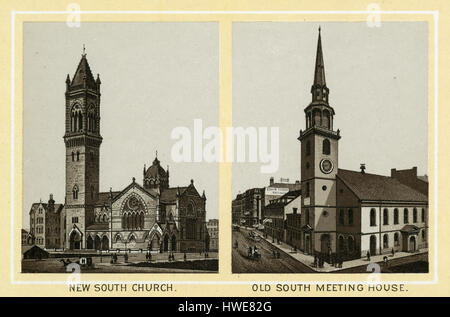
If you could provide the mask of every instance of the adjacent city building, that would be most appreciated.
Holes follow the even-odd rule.
[[[233,224],[238,224],[248,226],[256,226],[261,225],[264,219],[265,208],[270,202],[272,200],[280,197],[292,190],[301,189],[300,180],[290,184],[289,179],[281,178],[279,182],[275,182],[272,176],[267,187],[255,188],[248,189],[244,193],[238,194],[232,202],[232,220]]]
[[[210,219],[207,223],[207,228],[209,236],[209,249],[206,251],[218,251],[219,247],[219,220],[217,219]]]

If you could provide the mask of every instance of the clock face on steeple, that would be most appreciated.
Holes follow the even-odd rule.
[[[323,173],[328,174],[332,172],[334,167],[332,161],[328,159],[322,159],[320,162],[320,168]]]

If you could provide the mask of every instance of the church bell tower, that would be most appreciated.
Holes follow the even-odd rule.
[[[338,168],[338,141],[340,137],[339,130],[334,131],[333,122],[335,113],[329,102],[329,90],[326,83],[321,38],[321,31],[319,27],[314,79],[311,89],[312,99],[310,103],[304,110],[306,122],[306,129],[300,132],[298,139],[301,143],[301,171],[302,205],[302,244],[304,251],[310,254],[317,253],[327,253],[336,251],[336,176]]]
[[[85,229],[94,222],[94,205],[98,198],[99,188],[99,165],[100,147],[102,140],[100,133],[100,80],[99,75],[94,79],[83,48],[83,53],[74,76],[71,81],[68,74],[66,81],[65,104],[66,113],[65,118],[65,132],[64,139],[66,150],[66,199],[65,203],[66,215],[66,248],[73,249],[81,249],[86,247]]]

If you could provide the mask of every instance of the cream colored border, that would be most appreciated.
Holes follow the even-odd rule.
[[[232,112],[231,99],[231,75],[232,21],[365,21],[369,11],[354,10],[355,7],[363,7],[355,1],[342,1],[341,7],[337,7],[330,0],[329,7],[324,7],[319,10],[307,10],[311,5],[304,5],[306,11],[298,11],[300,5],[294,1],[288,1],[282,11],[263,0],[264,7],[250,7],[243,5],[209,7],[212,11],[200,11],[208,7],[201,1],[191,7],[191,11],[186,12],[173,7],[160,5],[165,11],[147,10],[143,12],[138,10],[130,11],[132,1],[127,1],[127,7],[123,6],[114,9],[127,11],[119,14],[114,10],[99,10],[100,4],[91,5],[93,12],[89,13],[82,11],[82,22],[87,21],[220,21],[220,127],[231,125]],[[155,282],[162,283],[170,279],[176,285],[176,291],[171,294],[178,296],[238,296],[268,296],[301,295],[297,293],[252,292],[249,284],[260,283],[270,284],[279,283],[355,283],[365,279],[366,275],[356,274],[327,275],[323,274],[231,274],[231,242],[231,228],[231,214],[231,163],[222,163],[219,168],[220,255],[219,274],[187,274],[183,275],[153,274],[131,274],[126,276],[126,283],[146,283]],[[430,182],[435,185],[430,194],[430,219],[434,219],[434,228],[430,228],[433,246],[430,251],[430,274],[395,274],[382,276],[383,283],[408,282],[408,293],[391,295],[431,295],[426,289],[435,290],[442,294],[448,294],[448,273],[442,270],[449,258],[441,255],[448,250],[438,250],[438,225],[448,225],[449,217],[444,213],[437,214],[438,190],[438,157],[443,149],[438,152],[438,130],[437,119],[442,120],[442,105],[438,113],[438,82],[438,59],[439,49],[443,50],[439,42],[438,29],[443,23],[438,23],[439,11],[444,10],[442,1],[435,1],[439,4],[433,7],[421,5],[420,10],[408,11],[398,4],[406,1],[396,1],[394,6],[392,2],[382,3],[383,7],[390,10],[381,11],[383,21],[429,21],[429,115],[429,142]],[[65,21],[64,16],[67,11],[26,12],[28,8],[33,9],[32,4],[28,7],[22,5],[23,9],[15,11],[10,18],[16,20],[6,30],[11,31],[10,53],[3,49],[1,56],[10,55],[12,86],[4,85],[12,93],[10,114],[7,103],[1,109],[5,122],[0,133],[2,143],[10,146],[10,163],[4,153],[0,155],[2,166],[9,169],[10,183],[2,186],[3,201],[10,199],[11,204],[7,207],[12,213],[10,229],[2,228],[2,242],[6,245],[6,241],[11,243],[9,251],[20,250],[20,239],[11,240],[10,230],[17,234],[20,229],[21,213],[14,213],[14,210],[22,210],[21,193],[21,150],[22,105],[21,86],[22,58],[22,21]],[[0,277],[6,287],[0,292],[9,295],[24,291],[23,295],[36,295],[37,288],[43,292],[39,295],[71,295],[64,284],[66,276],[51,274],[20,274],[17,269],[20,265],[20,256],[11,257],[3,246],[4,259],[10,259],[10,266],[1,265],[10,273],[6,281],[6,274]],[[125,277],[116,274],[85,274],[81,280],[116,283]],[[443,235],[441,229],[440,247],[450,240]],[[90,4],[80,1],[81,8],[91,8]],[[337,295],[364,295],[341,292]],[[42,7],[54,9],[52,5],[45,3]],[[7,68],[1,67],[2,75],[7,74]],[[440,168],[440,174],[445,178],[444,169]],[[301,296],[317,294],[314,291]],[[133,294],[138,296],[159,294]],[[6,5],[11,13],[12,6]],[[6,172],[3,179],[9,179]],[[340,10],[328,10],[333,7]],[[337,293],[328,293],[335,297]],[[347,7],[350,11],[343,12]]]

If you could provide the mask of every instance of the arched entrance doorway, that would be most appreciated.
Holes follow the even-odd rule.
[[[94,245],[94,242],[91,236],[88,236],[87,241],[87,249],[93,249]]]
[[[171,242],[171,249],[172,251],[176,251],[177,249],[176,240],[176,236],[174,235],[172,235]]]
[[[164,252],[168,251],[169,242],[169,238],[168,235],[165,235],[164,238],[163,246],[163,250]]]
[[[81,236],[79,232],[75,230],[73,230],[69,237],[70,249],[81,249]]]
[[[410,236],[409,241],[409,250],[410,252],[414,252],[416,249],[416,240],[414,236]]]
[[[107,236],[105,236],[107,235],[103,236],[101,245],[101,249],[104,250],[108,250],[109,248],[109,240]]]
[[[328,251],[330,247],[330,238],[329,234],[323,234],[321,237],[321,253],[329,254],[328,253]]]
[[[375,255],[376,253],[376,236],[372,235],[370,238],[370,255]]]
[[[158,235],[156,234],[154,234],[153,238],[150,240],[149,245],[149,249],[154,251],[158,251],[160,248],[160,239]]]
[[[97,234],[95,237],[94,244],[95,250],[100,250],[101,248],[101,241],[99,236]]]

